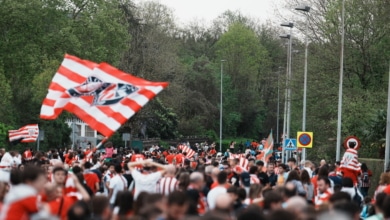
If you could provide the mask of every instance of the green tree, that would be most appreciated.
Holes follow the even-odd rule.
[[[227,125],[238,129],[240,135],[259,129],[259,126],[254,123],[257,120],[252,120],[259,114],[262,102],[258,93],[260,86],[259,79],[263,77],[268,65],[261,65],[268,62],[267,51],[260,43],[254,31],[240,23],[235,23],[230,26],[228,31],[222,35],[216,45],[218,57],[227,60],[226,65],[226,72],[229,76],[231,80],[232,90],[236,92],[235,98],[239,101],[234,107],[239,114],[231,114],[232,120],[226,119],[229,121],[239,121],[239,124]],[[227,116],[232,109],[229,108],[227,111]]]

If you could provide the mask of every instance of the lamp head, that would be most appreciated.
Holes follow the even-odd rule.
[[[290,39],[290,34],[286,34],[282,35],[279,35],[280,38],[283,38]]]
[[[307,12],[309,12],[311,8],[310,6],[298,6],[300,7],[296,7],[295,10]]]
[[[284,22],[286,23],[282,23],[281,26],[293,28],[294,24],[291,22]]]

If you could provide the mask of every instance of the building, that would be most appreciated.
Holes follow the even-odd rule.
[[[88,143],[89,141],[94,146],[98,145],[97,144],[97,140],[100,139],[98,134],[96,130],[94,130],[87,125],[86,123],[79,119],[75,118],[73,119],[66,119],[66,121],[65,121],[72,130],[73,131],[70,136],[71,140],[75,147],[80,147],[84,149]]]

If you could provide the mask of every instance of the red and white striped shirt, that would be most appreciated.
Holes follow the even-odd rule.
[[[178,185],[178,180],[174,177],[162,177],[157,184],[157,193],[159,193],[163,195],[168,195],[172,192],[176,190]]]
[[[323,204],[326,204],[329,200],[332,194],[332,193],[329,189],[327,190],[323,193],[319,194],[315,197],[315,206],[317,207]]]
[[[259,179],[256,175],[257,174],[250,174],[250,182],[251,186],[253,184],[260,184],[260,180]]]

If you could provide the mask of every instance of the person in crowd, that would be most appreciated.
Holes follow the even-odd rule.
[[[374,210],[374,212],[368,211],[369,212],[368,214],[369,216],[365,219],[368,220],[383,220],[384,218],[384,214],[383,216],[384,210],[385,208],[389,208],[384,206],[384,202],[387,196],[385,193],[378,193],[374,199],[375,199]]]
[[[216,204],[216,198],[221,194],[225,194],[227,190],[226,187],[227,180],[227,176],[226,172],[222,171],[220,171],[217,175],[217,181],[218,185],[212,189],[211,189],[207,195],[207,201],[209,209],[212,210],[215,208]]]
[[[184,220],[186,216],[187,211],[189,207],[190,201],[188,197],[185,192],[175,191],[168,195],[167,204],[167,211],[164,218],[160,218],[160,220]]]
[[[166,196],[173,192],[173,191],[177,190],[178,186],[178,182],[179,183],[175,176],[176,172],[176,168],[174,165],[170,164],[168,165],[167,165],[165,169],[166,171],[165,175],[158,181],[157,188],[157,193],[161,193],[161,194]]]
[[[342,179],[342,187],[341,191],[343,192],[347,192],[351,197],[351,201],[352,199],[354,200],[356,199],[359,204],[359,206],[362,202],[364,198],[361,194],[359,190],[355,187],[351,178],[347,177],[346,177]],[[357,197],[359,198],[354,198]]]
[[[128,163],[129,170],[130,170],[133,177],[135,183],[135,187],[134,198],[136,199],[140,193],[144,191],[150,193],[156,193],[157,187],[157,183],[164,174],[165,174],[166,168],[165,166],[158,163],[154,162],[151,160],[142,160],[144,161],[132,162]],[[140,166],[141,164],[144,168],[145,172],[143,173],[134,168],[137,166]],[[159,171],[155,170],[158,168],[162,169]]]
[[[189,207],[187,213],[189,215],[204,215],[207,210],[208,209],[206,197],[204,195],[202,191],[203,188],[205,183],[203,174],[199,172],[193,172],[190,176],[190,183],[186,191],[190,201]]]
[[[268,163],[267,166],[267,173],[270,185],[270,187],[272,187],[276,186],[277,178],[278,180],[278,176],[279,175],[275,174],[275,164],[273,163]]]
[[[255,163],[258,169],[257,171],[257,173],[258,171],[257,176],[260,181],[260,185],[261,183],[264,187],[269,185],[269,178],[266,172],[264,172],[264,162],[261,160],[257,160],[259,161],[255,161],[257,162]]]
[[[314,195],[314,186],[311,181],[310,176],[307,170],[305,169],[304,168],[301,172],[301,177],[300,175],[301,181],[301,182],[305,191],[306,198],[307,202],[311,204],[313,203]]]
[[[38,167],[31,165],[30,166],[26,166],[24,170],[21,174],[21,183],[16,185],[12,187],[5,197],[2,209],[0,213],[0,219],[6,220],[17,219],[28,219],[32,215],[39,212],[42,208],[40,204],[40,198],[39,194],[43,191],[45,184],[47,181],[46,173]]]
[[[331,188],[330,184],[331,186],[330,180],[325,176],[320,176],[317,180],[317,190],[318,190],[317,194],[315,198],[315,206],[318,207],[324,204],[327,204],[332,194]]]
[[[359,176],[359,187],[360,191],[363,196],[364,197],[368,195],[368,191],[371,185],[371,183],[372,171],[367,167],[366,163],[362,163],[361,166],[361,173]]]
[[[116,164],[114,168],[115,169],[115,173],[114,177],[110,180],[109,187],[109,191],[108,196],[111,207],[114,207],[114,204],[116,200],[117,194],[122,191],[126,191],[127,189],[127,180],[123,177],[122,172],[123,169],[121,165],[120,164]]]
[[[286,182],[288,175],[287,170],[287,166],[284,164],[280,164],[278,165],[279,171],[279,172],[277,176],[277,180],[276,185],[279,186],[283,186]]]
[[[114,220],[119,220],[126,219],[133,216],[133,196],[131,192],[126,190],[127,191],[122,191],[118,192],[115,203],[114,204],[114,209],[112,213],[113,217]],[[107,215],[106,215],[107,217],[109,216]]]

